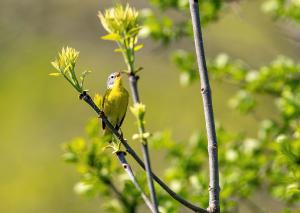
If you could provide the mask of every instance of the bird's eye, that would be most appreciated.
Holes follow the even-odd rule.
[[[113,76],[110,77],[111,79],[115,77]]]

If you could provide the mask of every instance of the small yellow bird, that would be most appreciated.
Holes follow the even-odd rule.
[[[129,94],[127,90],[124,87],[122,83],[121,74],[120,72],[117,72],[110,74],[107,81],[107,89],[103,98],[102,107],[103,110],[108,119],[114,127],[118,130],[119,130],[124,120],[126,113],[128,104]],[[102,127],[104,130],[104,136],[110,141],[112,141],[112,134],[109,128],[108,129],[103,121],[102,123]]]

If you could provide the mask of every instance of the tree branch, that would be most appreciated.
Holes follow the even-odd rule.
[[[113,133],[119,140],[125,148],[128,153],[132,156],[141,167],[145,170],[145,164],[137,154],[131,147],[123,137],[112,125],[108,120],[105,115],[104,112],[99,109],[92,99],[87,93],[86,91],[85,91],[80,94],[79,98],[85,101],[88,105],[92,107],[93,109],[106,125]],[[172,190],[168,187],[168,185],[164,183],[161,179],[152,172],[151,174],[154,180],[172,197],[183,205],[192,210],[196,212],[204,213],[208,213],[208,211],[193,204],[178,195]]]
[[[155,189],[152,177],[152,172],[150,160],[148,145],[148,142],[146,138],[143,138],[142,141],[142,151],[145,163],[146,172],[147,176],[148,185],[150,192],[151,198],[155,208],[156,212],[157,213],[158,213],[158,203],[155,191]],[[131,73],[129,75],[129,81],[132,93],[132,96],[134,104],[136,104],[140,103],[139,95],[138,90],[137,84],[138,78],[132,70],[131,69]],[[139,131],[142,136],[146,131],[143,123],[142,122],[140,128],[139,126]]]
[[[151,212],[155,213],[155,209],[151,202],[147,197],[144,192],[143,192],[136,179],[132,171],[130,166],[127,161],[125,156],[126,154],[125,152],[119,151],[115,153],[116,154],[119,160],[122,165],[122,166],[127,173],[130,179],[136,188],[140,193],[144,201],[148,207],[151,211]]]
[[[219,193],[220,189],[219,184],[218,154],[218,148],[215,129],[213,110],[211,92],[206,64],[204,49],[200,20],[198,0],[189,0],[190,4],[190,13],[191,13],[194,36],[195,46],[199,71],[201,84],[201,91],[203,99],[203,103],[205,118],[207,135],[208,143],[209,165],[209,172],[210,176],[209,185],[209,204],[208,211],[214,213],[220,212],[220,208]]]

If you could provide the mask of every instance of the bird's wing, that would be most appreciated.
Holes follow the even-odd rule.
[[[122,118],[119,123],[116,125],[116,127],[115,127],[117,130],[119,130],[119,128],[121,127],[122,124],[126,115],[126,112],[125,113],[124,116]],[[127,109],[127,108],[126,108]],[[127,111],[127,110],[126,111]]]
[[[105,105],[107,100],[106,100],[108,95],[109,95],[111,90],[109,89],[107,89],[103,97],[102,105],[102,109],[105,113],[106,109],[105,108],[106,106]],[[106,126],[104,122],[103,121],[102,119],[102,129],[105,129]]]
[[[117,131],[121,126],[125,118],[127,110],[128,104],[129,93],[128,92],[125,88],[124,93],[124,97],[125,101],[124,106],[126,106],[125,109],[124,114],[122,118],[119,123],[117,123],[116,127]]]

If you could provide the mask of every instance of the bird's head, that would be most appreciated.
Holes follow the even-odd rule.
[[[111,74],[110,74],[107,81],[107,89],[112,89],[112,87],[113,87],[115,83],[121,83],[121,73],[119,72],[115,72]]]

